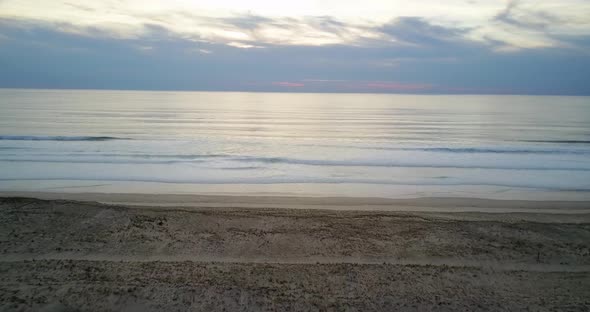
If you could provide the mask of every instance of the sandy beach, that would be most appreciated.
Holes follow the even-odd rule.
[[[443,199],[394,200],[378,199],[187,196],[173,197],[146,196],[95,194],[47,194],[31,197],[3,197],[0,201],[1,236],[0,251],[0,309],[6,311],[32,310],[55,311],[83,310],[170,311],[265,311],[288,310],[310,311],[435,310],[505,311],[524,310],[538,311],[553,310],[587,311],[590,304],[590,207],[584,202],[544,202]]]
[[[129,311],[228,311],[368,312],[373,311],[590,311],[590,52],[590,0],[332,1],[144,0],[0,0],[0,312]]]

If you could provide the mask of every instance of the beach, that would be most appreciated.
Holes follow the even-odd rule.
[[[72,310],[125,310],[138,311],[235,310],[252,311],[303,310],[307,311],[436,310],[504,311],[523,310],[545,311],[554,310],[587,311],[590,301],[590,207],[587,202],[549,202],[422,198],[411,200],[336,198],[189,196],[29,193],[29,197],[9,197],[4,192],[0,201],[1,237],[0,276],[0,310],[25,310],[65,311]]]
[[[74,311],[318,311],[590,311],[590,53],[590,0],[333,1],[95,0],[64,1],[0,0],[0,312],[25,311],[55,312]]]
[[[590,304],[590,156],[588,97],[565,96],[352,94],[1,89],[0,94],[0,294],[0,311],[517,311],[588,311]]]

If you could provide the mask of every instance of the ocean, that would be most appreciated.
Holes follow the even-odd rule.
[[[431,196],[472,197],[514,199],[540,199],[589,200],[590,194],[590,97],[464,95],[314,94],[290,93],[178,92],[0,89],[0,191],[84,192],[336,196],[405,198]]]

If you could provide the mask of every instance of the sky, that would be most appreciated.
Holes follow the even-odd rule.
[[[0,0],[0,87],[15,88],[129,89],[150,90],[269,91],[298,92],[355,92],[402,93],[590,95],[590,0],[340,0],[255,1],[232,0],[199,1],[179,0]]]

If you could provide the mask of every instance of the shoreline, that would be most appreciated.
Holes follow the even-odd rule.
[[[155,195],[164,198],[175,194],[179,196],[219,196],[270,197],[324,198],[362,198],[363,200],[380,199],[450,198],[457,198],[503,200],[552,201],[585,201],[590,202],[590,191],[582,189],[578,190],[564,190],[537,188],[515,187],[496,185],[429,185],[393,184],[323,183],[284,183],[262,184],[235,183],[229,184],[207,184],[127,181],[81,180],[5,180],[0,182],[0,193],[30,193],[33,198],[36,193],[91,194],[110,194],[120,196],[127,194],[134,194],[138,196]],[[157,198],[152,198],[158,201],[162,201]]]
[[[566,214],[590,214],[590,201],[572,201],[556,200],[552,201],[538,200],[516,200],[494,199],[462,197],[424,197],[395,199],[391,198],[367,197],[334,197],[290,196],[226,195],[174,194],[106,193],[85,193],[8,191],[0,191],[0,198],[17,197],[47,200],[64,200],[84,202],[94,202],[113,205],[121,205],[133,207],[186,208],[218,208],[269,209],[320,210],[345,211],[417,212],[446,213],[489,213]]]

